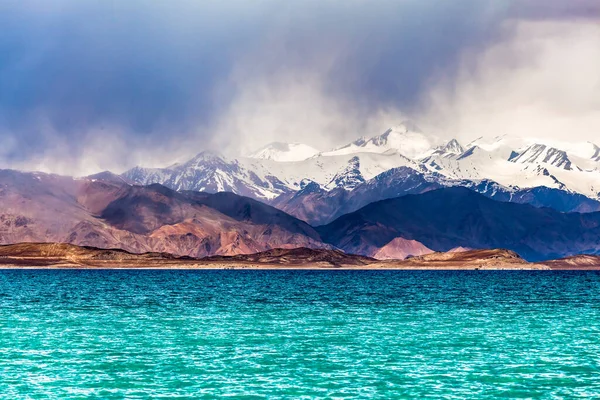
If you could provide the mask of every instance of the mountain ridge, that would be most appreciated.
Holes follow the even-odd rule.
[[[418,195],[410,195],[371,203],[357,211],[342,216],[329,224],[316,228],[324,240],[345,251],[357,254],[371,254],[396,237],[415,240],[436,251],[447,251],[455,247],[484,248],[504,248],[515,251],[530,261],[555,258],[581,253],[600,254],[600,212],[584,214],[576,213],[561,213],[548,208],[538,208],[525,204],[497,202],[463,187],[453,187],[434,190]]]
[[[315,227],[276,208],[250,198],[230,193],[209,194],[192,191],[175,191],[159,184],[146,186],[132,185],[115,179],[77,179],[55,175],[0,170],[0,202],[4,205],[0,217],[0,243],[33,242],[67,242],[79,245],[106,248],[120,248],[132,252],[153,252],[192,256],[249,254],[276,248],[305,247],[327,249],[337,248],[349,253],[380,258],[415,256],[428,251],[449,251],[456,248],[505,248],[516,252],[531,260],[562,257],[585,253],[600,254],[600,212],[582,213],[562,213],[550,208],[537,208],[531,205],[498,201],[461,186],[439,188],[423,186],[393,173],[386,173],[381,181],[383,189],[397,190],[388,184],[394,180],[416,189],[416,193],[372,202],[355,211],[344,214],[326,225]],[[341,204],[353,205],[352,193],[338,189],[326,193],[308,183],[304,189],[308,195],[340,193]],[[404,168],[403,172],[410,178],[415,176]],[[485,185],[488,190],[496,190],[495,185]],[[367,186],[366,193],[373,193],[374,189]]]
[[[396,168],[409,167],[421,174],[427,174],[430,181],[438,181],[439,186],[447,186],[448,181],[463,182],[469,187],[475,187],[486,180],[502,188],[503,196],[507,201],[532,199],[532,204],[547,205],[562,211],[593,211],[596,207],[579,196],[584,196],[594,202],[600,201],[600,148],[591,142],[571,143],[532,138],[517,138],[506,135],[489,139],[479,138],[464,146],[456,138],[445,142],[425,133],[412,122],[406,121],[378,135],[363,138],[329,151],[320,152],[297,161],[277,161],[267,156],[256,158],[228,158],[215,153],[202,152],[185,163],[165,168],[151,169],[135,167],[121,175],[126,181],[144,185],[157,182],[176,190],[191,190],[211,192],[227,191],[280,205],[279,197],[291,197],[313,181],[326,191],[346,190],[352,191],[381,174]],[[560,190],[565,194],[553,196],[566,199],[556,201],[566,204],[581,200],[582,207],[554,205],[552,201],[539,201],[541,188]],[[269,150],[286,153],[290,146],[305,146],[300,144],[277,143],[266,146]],[[527,190],[538,193],[533,195],[527,194]]]
[[[166,252],[180,255],[199,256],[203,255],[249,253],[277,247],[306,247],[329,248],[310,225],[266,204],[232,194],[221,195],[178,192],[158,184],[139,186],[111,180],[79,179],[47,174],[24,173],[10,170],[0,170],[0,201],[4,207],[0,211],[0,243],[31,242],[67,242],[79,245],[107,248],[120,248],[134,252]],[[209,201],[211,196],[218,196],[217,200]]]

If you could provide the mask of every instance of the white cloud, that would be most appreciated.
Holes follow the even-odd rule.
[[[450,81],[442,78],[435,83],[429,95],[423,118],[447,131],[448,135],[457,136],[464,140],[473,139],[479,136],[509,135],[543,137],[557,139],[600,141],[600,26],[594,21],[563,22],[557,21],[550,22],[536,21],[521,22],[511,21],[505,28],[513,31],[508,40],[490,47],[480,54],[465,54],[460,75],[457,80]]]
[[[323,62],[320,67],[308,71],[288,70],[252,79],[241,73],[234,76],[238,92],[230,106],[222,115],[215,129],[219,133],[212,148],[225,149],[232,154],[245,154],[273,141],[306,143],[322,150],[326,150],[344,143],[364,134],[376,134],[395,122],[402,119],[401,113],[394,110],[384,109],[373,112],[362,109],[356,99],[348,99],[329,92],[327,86],[328,62]]]

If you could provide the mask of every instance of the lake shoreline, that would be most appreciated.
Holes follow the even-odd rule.
[[[118,265],[113,264],[109,265],[86,265],[64,264],[40,265],[0,265],[0,270],[285,270],[292,271],[296,270],[313,271],[399,271],[462,271],[494,271],[503,270],[526,271],[555,270],[600,270],[600,267],[574,268],[553,268],[542,264],[522,265],[510,265],[484,266],[480,267],[472,266],[438,265],[434,266],[430,265],[386,265],[386,263],[361,266],[330,266],[309,264],[305,265],[284,265],[270,264],[262,265],[222,264],[213,263],[205,264],[188,264],[150,265],[146,266]]]
[[[195,258],[162,253],[132,253],[119,249],[104,249],[61,243],[23,243],[19,244],[0,246],[0,269],[27,269],[98,270],[102,269],[143,270],[363,270],[507,270],[600,270],[600,256],[582,255],[540,262],[529,262],[510,250],[500,249],[469,250],[457,252],[436,252],[400,260],[380,260],[359,255],[347,254],[337,250],[310,249],[308,248],[274,249],[259,253]]]

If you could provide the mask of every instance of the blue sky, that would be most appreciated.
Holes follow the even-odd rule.
[[[10,0],[0,3],[0,166],[49,169],[74,174],[127,167],[134,163],[159,164],[206,149],[240,151],[263,145],[266,139],[296,140],[329,145],[363,134],[404,115],[421,117],[426,122],[447,121],[447,114],[468,113],[469,110],[451,111],[460,102],[452,96],[465,90],[465,75],[483,76],[480,55],[507,44],[511,46],[499,63],[513,63],[516,71],[527,56],[514,50],[515,42],[534,37],[549,43],[549,34],[535,25],[575,34],[599,19],[600,7],[596,1],[537,1],[436,0],[360,1],[201,1]],[[592,30],[576,41],[594,41],[596,32]]]

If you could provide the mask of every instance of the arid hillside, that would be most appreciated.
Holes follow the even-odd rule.
[[[542,263],[529,263],[512,251],[499,249],[438,252],[401,260],[387,260],[383,261],[358,255],[347,254],[337,250],[300,248],[290,249],[277,248],[253,254],[229,256],[214,256],[199,258],[172,255],[167,253],[146,253],[136,254],[118,249],[102,249],[62,243],[22,243],[0,246],[0,268],[41,268],[112,269],[117,268],[150,269],[302,269],[427,270],[533,270],[570,269],[589,270],[600,269],[600,257],[586,256],[579,256],[563,260],[555,260]]]
[[[298,247],[331,248],[320,240],[319,234],[309,225],[274,208],[254,200],[228,193],[210,194],[190,192],[180,193],[160,185],[140,186],[134,185],[114,176],[78,179],[42,173],[27,173],[0,169],[0,244],[28,242],[58,242],[102,248],[118,248],[135,253],[160,252],[197,257],[216,254],[227,255],[258,252],[274,248],[293,248]]]

